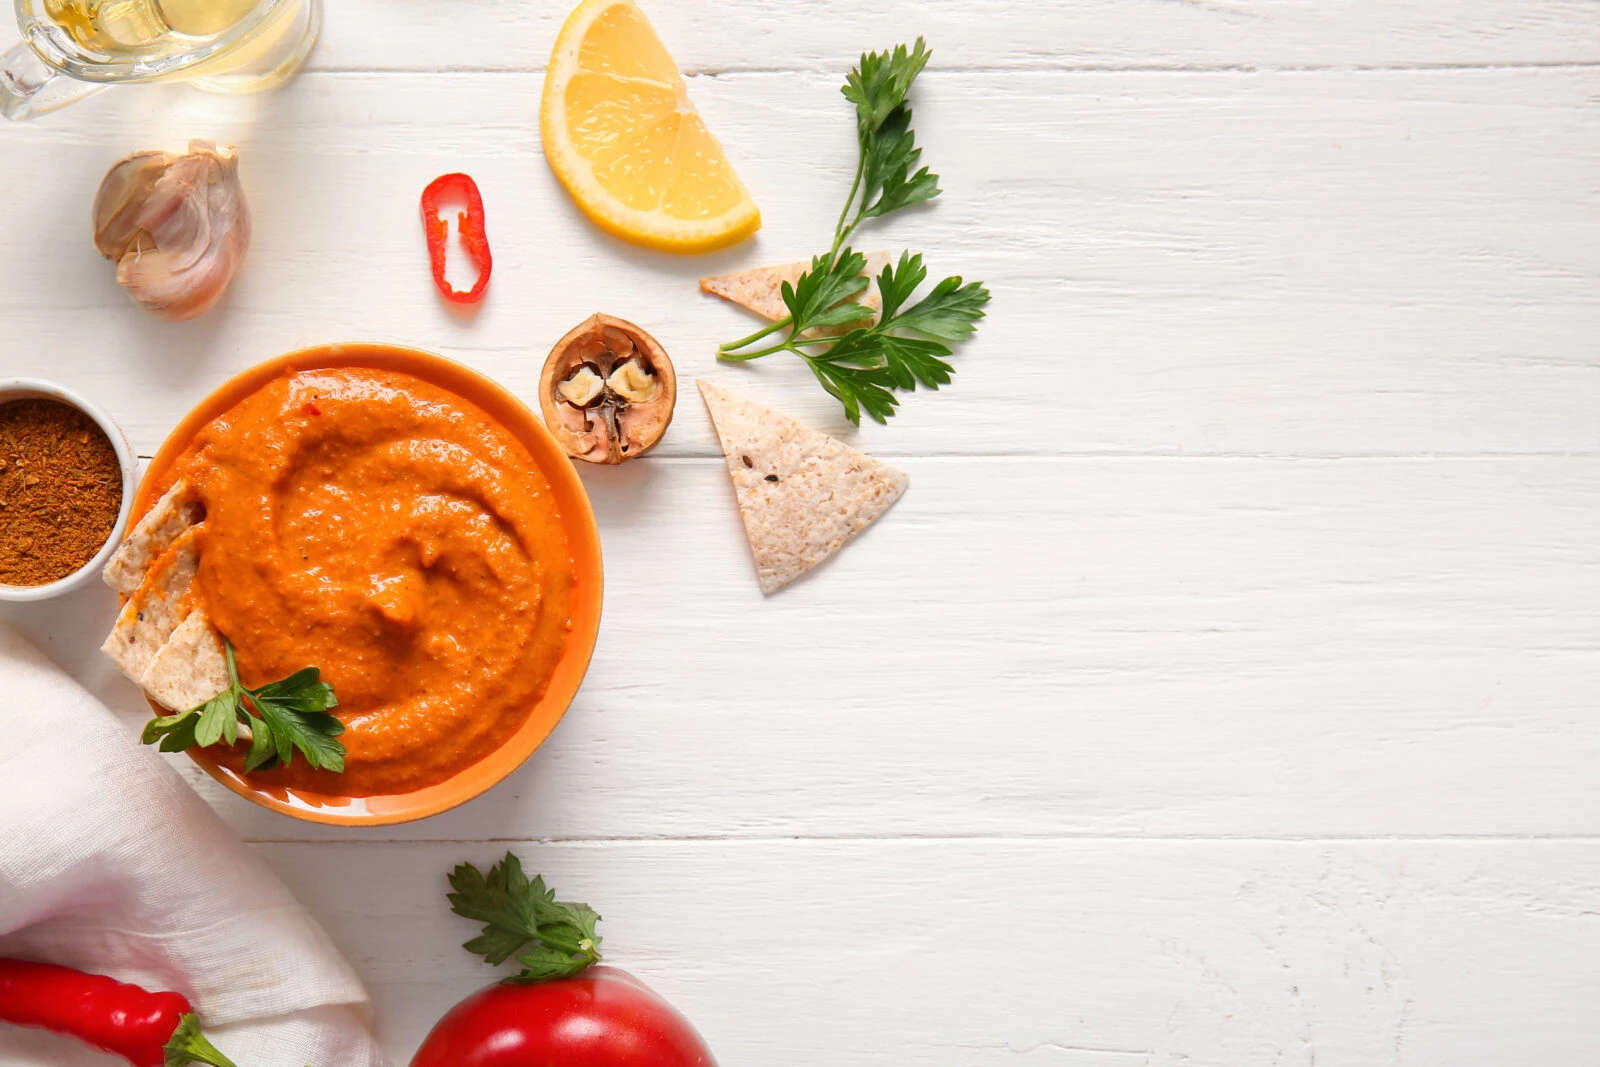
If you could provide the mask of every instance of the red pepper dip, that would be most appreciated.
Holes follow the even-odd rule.
[[[200,561],[193,588],[218,631],[234,645],[243,683],[255,686],[313,665],[336,690],[347,752],[344,774],[316,771],[297,760],[289,767],[251,773],[254,781],[334,795],[363,796],[409,792],[442,781],[494,751],[518,729],[544,692],[566,642],[574,564],[550,486],[524,446],[490,416],[462,397],[410,375],[363,367],[296,372],[276,379],[207,425],[169,473],[190,483],[206,512],[196,534]],[[242,768],[238,749],[227,759]]]

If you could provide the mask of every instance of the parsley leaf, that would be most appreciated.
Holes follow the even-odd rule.
[[[320,680],[319,669],[312,667],[302,669],[289,677],[249,692],[251,702],[273,737],[276,757],[286,766],[291,764],[294,750],[299,749],[313,768],[340,772],[344,770],[344,746],[335,738],[345,730],[343,724],[326,710],[337,705],[337,699],[332,686]]]
[[[319,713],[338,704],[332,686],[320,681],[319,668],[307,667],[285,679],[268,684],[253,692],[258,701],[269,701],[303,714]]]
[[[846,414],[852,423],[859,425],[863,409],[875,421],[883,423],[894,413],[898,403],[883,372],[872,368],[858,368],[833,363],[826,360],[812,357],[803,357],[825,389],[842,403]]]
[[[198,710],[185,713],[155,718],[146,724],[141,739],[143,744],[153,744],[160,740],[159,750],[163,752],[183,751],[196,743],[195,732],[200,716]]]
[[[340,772],[344,770],[344,747],[336,738],[343,730],[343,725],[335,716],[324,714],[302,714],[289,707],[258,698],[253,701],[273,740],[276,758],[286,767],[292,763],[295,750],[299,750],[313,768]]]
[[[991,295],[981,283],[963,284],[963,279],[958,276],[944,279],[921,301],[894,318],[895,329],[912,332],[954,343],[964,340],[975,331],[977,320],[985,316],[983,308],[989,301]]]
[[[810,271],[803,273],[793,287],[786,280],[781,287],[782,298],[794,321],[807,324],[801,330],[851,322],[870,316],[870,311],[864,307],[848,300],[868,287],[870,281],[862,275],[866,256],[846,249],[831,265],[825,256],[814,257]]]
[[[343,772],[345,749],[336,738],[345,729],[341,721],[327,711],[338,705],[333,686],[321,681],[318,668],[306,668],[288,677],[253,690],[242,685],[238,675],[233,646],[224,641],[230,684],[224,691],[188,713],[153,718],[146,726],[141,737],[144,744],[160,743],[160,752],[174,752],[226,742],[230,747],[238,742],[240,721],[250,730],[250,746],[245,762],[245,773],[278,765],[289,765],[297,748],[313,768]]]
[[[454,913],[486,924],[482,932],[462,946],[495,966],[514,957],[524,970],[504,980],[509,983],[531,983],[574,976],[601,958],[599,948],[602,938],[595,932],[601,917],[585,904],[557,902],[540,875],[529,881],[517,857],[509,852],[485,874],[467,862],[457,866],[447,879],[453,891],[447,895]]]
[[[231,745],[237,736],[237,718],[239,695],[239,689],[230,687],[198,708],[199,716],[195,729],[196,744],[203,748],[218,743],[232,726],[233,737],[228,738]]]
[[[899,209],[934,198],[940,194],[937,176],[924,167],[912,173],[921,156],[921,149],[915,146],[914,134],[909,127],[912,113],[910,107],[900,106],[869,141],[863,144],[862,197],[861,219],[881,217]]]
[[[911,50],[901,43],[892,52],[864,53],[857,67],[848,74],[842,94],[856,105],[859,133],[864,138],[880,130],[894,111],[904,106],[913,81],[925,67],[931,54],[920,36]]]
[[[965,283],[959,275],[943,279],[917,303],[907,306],[928,276],[920,255],[904,254],[877,278],[883,305],[877,322],[834,337],[817,335],[822,328],[855,325],[871,318],[871,311],[856,299],[868,288],[864,257],[844,244],[861,223],[940,196],[939,178],[922,165],[911,126],[910,89],[932,55],[920,37],[912,48],[901,44],[891,51],[863,54],[841,91],[855,105],[859,148],[857,173],[838,223],[831,252],[813,258],[810,269],[780,290],[789,316],[747,337],[720,347],[718,358],[739,363],[786,350],[804,359],[826,391],[840,400],[848,419],[859,425],[862,413],[883,424],[899,406],[895,393],[950,384],[952,346],[971,337],[991,295],[981,282]],[[752,350],[758,340],[785,330],[783,340]]]
[[[247,718],[251,733],[251,745],[246,757],[245,766],[246,774],[275,762],[277,758],[277,743],[264,720],[252,715]]]
[[[850,421],[859,425],[862,413],[883,424],[899,406],[894,392],[915,390],[918,386],[933,390],[950,383],[955,369],[946,359],[953,354],[950,345],[971,335],[991,296],[982,283],[964,283],[960,277],[945,278],[923,298],[906,307],[928,274],[920,255],[905,253],[878,276],[883,311],[875,324],[854,329],[837,338],[801,336],[816,326],[856,321],[864,316],[858,304],[818,308],[830,291],[842,291],[846,283],[837,276],[851,269],[859,270],[863,257],[845,248],[831,274],[818,258],[792,289],[783,290],[793,316],[790,337],[776,348],[787,349],[804,359],[826,391],[840,400]],[[835,317],[833,313],[839,306],[852,309],[848,315]],[[823,294],[815,299],[801,299],[807,294]]]

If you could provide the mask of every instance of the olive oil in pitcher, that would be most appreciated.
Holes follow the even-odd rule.
[[[0,57],[0,117],[25,118],[50,112],[105,86],[119,83],[179,80],[211,92],[246,93],[274,88],[292,76],[302,65],[317,40],[322,0],[14,0],[24,40]]]
[[[227,31],[259,5],[259,0],[45,0],[45,14],[85,48],[108,52],[161,53],[190,46],[195,38],[215,37]]]

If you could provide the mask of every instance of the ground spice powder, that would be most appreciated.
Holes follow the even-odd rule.
[[[72,406],[48,399],[23,399],[0,404],[0,584],[39,586],[70,575],[94,557],[111,533],[122,503],[122,478],[115,451],[103,431],[90,418]]]

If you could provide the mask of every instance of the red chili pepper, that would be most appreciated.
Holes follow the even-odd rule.
[[[464,173],[451,173],[437,178],[424,189],[421,200],[421,212],[426,235],[434,283],[447,300],[463,304],[472,304],[481,300],[488,284],[492,268],[492,259],[484,228],[485,217],[481,194],[474,180]],[[448,221],[439,213],[439,203],[448,193],[459,193],[467,200],[467,210],[459,213],[458,226],[462,241],[480,272],[470,291],[455,290],[445,278],[446,246],[449,228]]]
[[[104,1051],[121,1056],[137,1067],[166,1067],[193,1062],[236,1067],[202,1035],[188,1000],[178,993],[153,992],[106,977],[51,964],[0,958],[0,1020],[21,1026],[40,1028],[77,1038]]]

